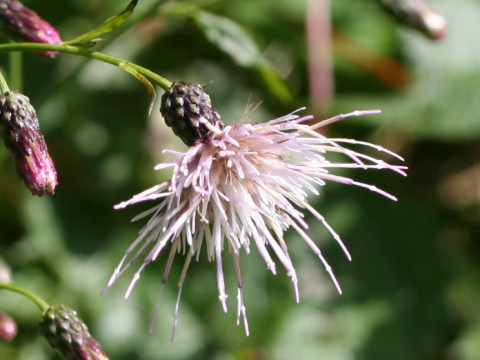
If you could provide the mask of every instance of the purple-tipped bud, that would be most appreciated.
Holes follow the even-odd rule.
[[[427,4],[422,0],[380,0],[380,3],[386,11],[400,22],[405,24],[422,32],[430,38],[434,40],[438,40],[444,38],[447,33],[446,22],[444,18],[429,8]]]
[[[78,317],[76,312],[62,304],[58,305],[50,306],[45,312],[40,323],[40,332],[47,339],[51,346],[60,352],[66,359],[75,360],[107,360],[109,359],[97,341],[91,336],[85,323]]]
[[[62,42],[61,38],[57,30],[49,23],[41,18],[37,13],[26,7],[21,2],[14,0],[0,0],[0,24],[1,28],[6,35],[17,41],[44,43],[48,43],[53,44]],[[58,52],[52,51],[46,51],[39,54],[54,58]]]
[[[16,322],[12,318],[5,314],[1,313],[0,314],[0,340],[6,341],[10,341],[16,337],[17,333],[17,326]]]
[[[39,124],[35,110],[30,103],[29,98],[15,91],[8,91],[0,96],[0,129],[6,146],[12,153],[16,166],[17,173],[22,179],[29,190],[35,195],[41,196],[53,194],[58,183],[57,178],[57,173],[53,162],[48,152],[47,146],[39,127]]]
[[[174,133],[181,138],[184,143],[189,146],[193,145],[197,141],[205,141],[211,129],[210,125],[219,129],[223,129],[224,125],[219,114],[212,105],[209,95],[205,93],[201,85],[187,82],[176,82],[162,95],[160,111],[164,118],[167,125],[171,127]]]

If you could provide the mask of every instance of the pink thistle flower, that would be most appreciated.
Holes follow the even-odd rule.
[[[298,281],[295,268],[290,258],[284,235],[289,228],[293,229],[320,259],[339,293],[341,288],[331,268],[316,243],[309,235],[304,213],[309,212],[328,229],[349,260],[351,256],[339,236],[320,213],[309,204],[307,194],[319,195],[319,188],[331,181],[362,187],[394,200],[394,196],[376,187],[330,172],[334,168],[371,169],[388,169],[405,176],[405,166],[394,165],[346,147],[352,145],[369,147],[402,160],[400,156],[377,145],[351,139],[328,138],[317,132],[319,128],[347,117],[378,113],[378,110],[353,112],[336,116],[313,125],[306,124],[314,117],[297,115],[300,110],[265,123],[228,125],[221,123],[218,113],[213,110],[213,117],[198,117],[192,120],[190,114],[187,122],[195,124],[196,140],[186,152],[163,151],[174,159],[158,164],[154,170],[173,168],[172,178],[114,206],[117,210],[143,201],[158,201],[157,205],[135,217],[133,221],[149,217],[147,222],[116,268],[104,292],[140,257],[144,256],[143,263],[135,273],[125,294],[126,298],[130,295],[144,268],[170,248],[162,280],[162,289],[168,278],[176,253],[185,253],[185,263],[180,276],[178,296],[174,316],[173,338],[177,323],[180,298],[187,271],[193,258],[198,261],[203,246],[210,261],[215,261],[219,299],[225,313],[227,308],[223,266],[224,252],[227,248],[233,260],[237,281],[237,325],[243,320],[247,336],[249,331],[243,295],[243,283],[240,265],[240,256],[242,249],[249,254],[252,242],[263,258],[268,270],[276,274],[276,265],[272,252],[292,280],[297,303],[299,299]],[[331,153],[345,155],[345,162],[332,162],[327,159]],[[181,128],[185,129],[185,119],[176,119],[180,123],[174,131],[181,133]],[[168,125],[172,123],[169,113],[162,109]],[[183,100],[181,106],[189,106],[189,99]],[[160,305],[159,299],[151,330]]]

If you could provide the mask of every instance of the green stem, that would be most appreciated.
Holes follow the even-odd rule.
[[[49,304],[45,302],[45,301],[35,294],[26,289],[23,288],[12,284],[0,283],[0,289],[11,290],[9,291],[15,292],[21,294],[30,299],[39,307],[42,312],[46,311],[49,308]]]
[[[6,91],[10,91],[9,87],[4,77],[2,72],[0,70],[0,89],[2,94],[8,92]]]
[[[157,83],[159,85],[165,90],[171,87],[172,83],[156,73],[139,65],[132,63],[126,60],[99,52],[93,51],[80,47],[62,44],[27,43],[9,43],[9,44],[0,44],[0,52],[21,51],[54,51],[82,56],[94,59],[114,65],[131,73],[137,72]]]
[[[16,51],[9,53],[9,72],[10,76],[9,77],[12,88],[18,92],[22,92],[23,84],[22,74],[23,70],[23,53]]]

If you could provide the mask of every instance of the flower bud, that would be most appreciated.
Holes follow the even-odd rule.
[[[51,24],[41,18],[37,13],[26,7],[20,2],[16,0],[0,0],[0,26],[4,33],[15,41],[19,41],[43,43],[51,43],[49,44],[61,43],[62,41],[58,32]],[[54,58],[58,52],[52,51],[46,51],[39,54]]]
[[[3,259],[3,258],[0,257],[0,283],[4,283],[7,284],[11,282],[11,278],[12,276],[10,267],[7,264]]]
[[[45,312],[40,323],[40,332],[47,339],[51,346],[60,352],[66,359],[75,360],[107,360],[109,359],[97,341],[91,336],[85,323],[78,317],[76,312],[62,304],[49,307]]]
[[[29,190],[35,195],[41,196],[53,194],[58,183],[57,178],[57,174],[52,160],[49,155],[47,146],[39,127],[39,124],[35,110],[30,103],[29,98],[15,91],[8,91],[0,96],[0,129],[6,146],[12,153],[16,166],[17,173],[22,179]]]
[[[167,125],[171,127],[174,133],[181,138],[184,143],[189,146],[193,145],[197,141],[206,141],[212,126],[222,130],[224,125],[218,112],[212,106],[209,95],[205,93],[201,85],[187,82],[176,82],[162,95],[160,111],[164,118]]]
[[[427,4],[422,0],[380,0],[380,3],[386,12],[393,16],[398,21],[410,27],[420,31],[433,40],[438,40],[443,38],[447,35],[446,22],[444,18],[429,8]]]
[[[17,325],[15,321],[10,317],[5,314],[1,313],[0,314],[0,340],[6,341],[10,341],[16,337],[17,333]]]

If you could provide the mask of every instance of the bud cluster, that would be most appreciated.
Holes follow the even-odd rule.
[[[58,183],[57,178],[57,173],[55,169],[54,164],[48,152],[47,146],[39,127],[39,124],[35,110],[30,103],[29,98],[22,94],[14,91],[6,91],[0,98],[0,129],[6,146],[12,153],[16,166],[17,173],[22,179],[29,190],[35,195],[41,196],[53,194]]]
[[[167,125],[171,127],[174,133],[181,138],[184,143],[189,146],[193,145],[197,141],[205,141],[210,133],[212,126],[219,129],[223,129],[224,125],[219,114],[212,105],[210,97],[203,89],[202,85],[185,82],[176,82],[162,95],[160,111],[164,118]]]

